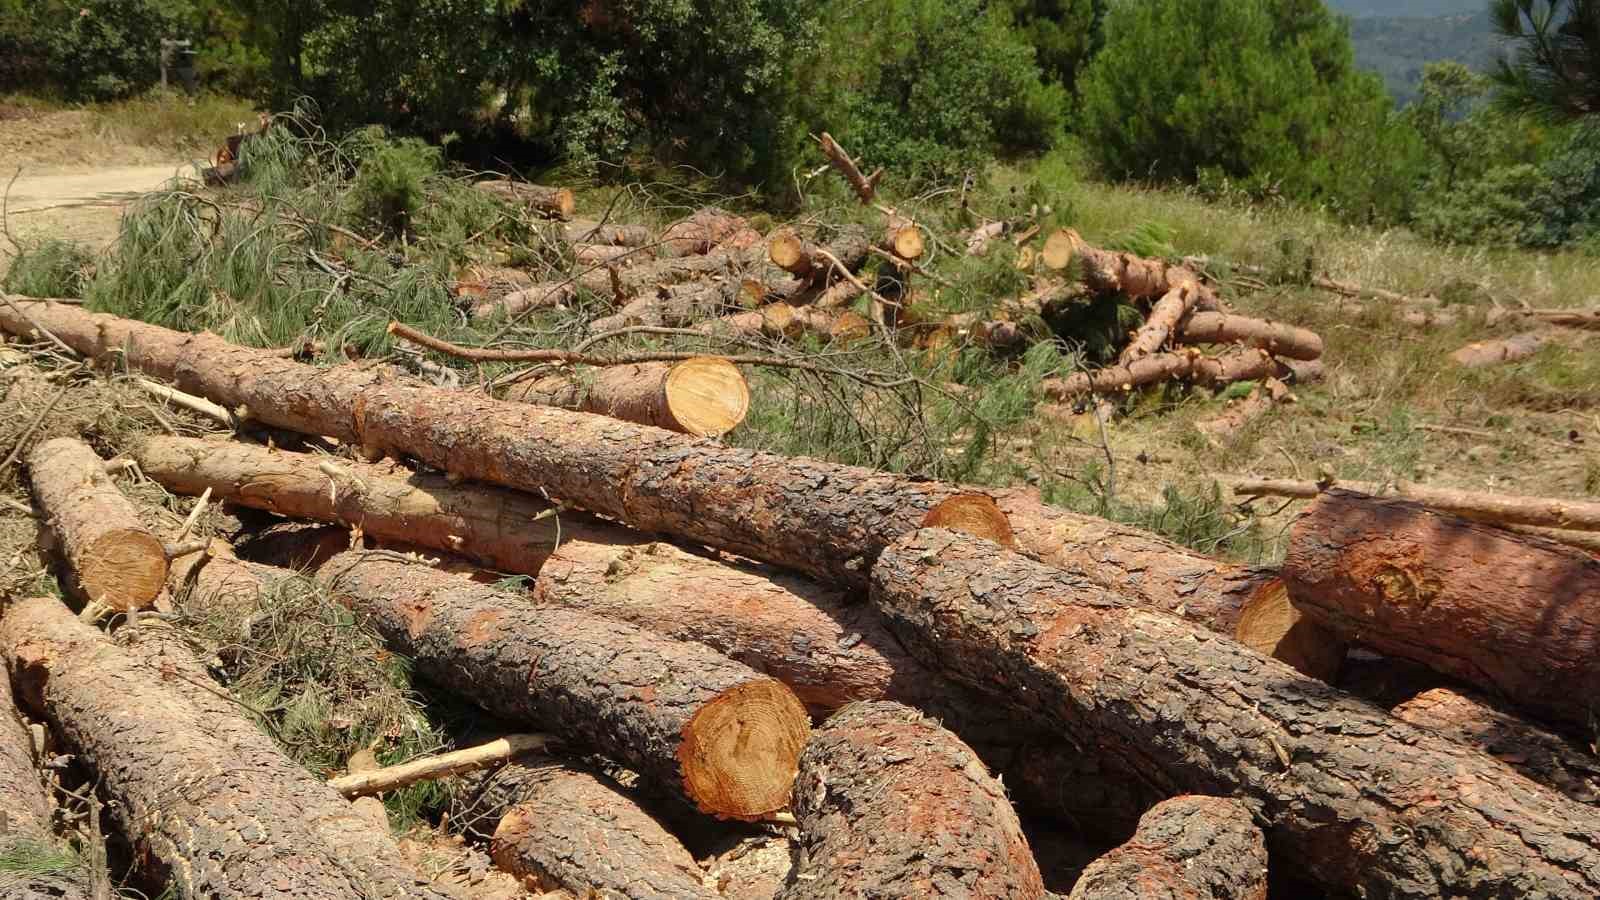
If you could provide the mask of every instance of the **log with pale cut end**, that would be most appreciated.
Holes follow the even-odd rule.
[[[137,512],[106,473],[104,463],[87,444],[72,438],[58,438],[36,446],[27,456],[32,488],[38,505],[60,543],[77,585],[88,601],[124,610],[145,608],[153,602],[166,581],[167,563],[161,541],[143,525]]]
[[[728,818],[758,819],[787,805],[797,759],[809,728],[804,708],[787,687],[699,644],[675,641],[587,613],[547,606],[535,608],[522,598],[383,554],[352,552],[327,562],[318,575],[334,596],[368,618],[395,651],[409,656],[420,673],[507,720],[525,722],[588,746],[626,764],[707,813]]]
[[[1468,691],[1441,687],[1425,691],[1390,709],[1391,715],[1416,726],[1436,732],[1495,757],[1534,781],[1550,786],[1572,800],[1591,805],[1600,805],[1600,759],[1591,751],[1580,749],[1561,737],[1524,720],[1487,697]]]
[[[602,224],[597,222],[580,220],[569,222],[562,226],[562,236],[565,241],[576,244],[604,244],[628,247],[643,247],[651,242],[652,236],[650,230],[644,226],[609,223]]]
[[[1068,900],[1267,900],[1267,851],[1262,833],[1253,822],[1250,810],[1237,800],[1193,795],[1173,798],[1157,805],[1142,817],[1134,838],[1088,865],[1073,888]]]
[[[1121,294],[1131,299],[1155,299],[1163,296],[1182,283],[1193,282],[1196,286],[1192,307],[1204,311],[1223,311],[1224,305],[1211,287],[1203,282],[1198,272],[1186,266],[1170,264],[1162,260],[1140,257],[1130,253],[1105,250],[1089,244],[1072,228],[1054,231],[1047,240],[1042,256],[1047,267],[1058,270],[1064,269],[1075,260],[1081,262],[1085,284],[1099,294]]]
[[[886,226],[881,247],[903,261],[913,262],[921,258],[925,251],[925,240],[920,228],[912,220],[899,216],[890,216]]]
[[[1336,489],[1323,492],[1294,524],[1282,573],[1297,608],[1333,630],[1386,654],[1422,662],[1439,671],[1484,687],[1540,714],[1582,726],[1592,722],[1600,689],[1600,561],[1582,551],[1537,537],[1521,535],[1431,510],[1407,500],[1373,497]]]
[[[1452,353],[1450,359],[1463,368],[1476,368],[1523,360],[1531,357],[1554,339],[1555,334],[1548,330],[1522,333],[1509,338],[1471,343]]]
[[[774,265],[796,276],[813,280],[831,275],[832,262],[821,254],[822,249],[840,261],[845,267],[854,270],[864,263],[869,253],[870,245],[866,230],[856,226],[849,226],[842,230],[823,248],[803,238],[791,229],[780,230],[767,241],[768,259]]]
[[[848,343],[866,338],[871,335],[871,324],[862,316],[850,310],[833,310],[810,306],[794,306],[782,302],[769,304],[758,309],[726,316],[700,324],[696,330],[704,333],[792,340],[809,335],[825,343]]]
[[[754,262],[753,251],[747,248],[719,247],[708,253],[658,259],[627,266],[582,267],[568,280],[538,284],[493,301],[477,304],[472,311],[473,318],[484,318],[499,313],[514,315],[530,309],[553,308],[570,302],[580,290],[624,304],[631,299],[664,286],[711,277],[736,277]]]
[[[1201,312],[1191,313],[1178,329],[1178,340],[1188,343],[1240,344],[1264,350],[1278,356],[1305,361],[1319,359],[1323,352],[1323,342],[1320,336],[1310,330],[1283,323],[1218,312]]]
[[[868,204],[874,201],[877,181],[881,178],[882,170],[877,170],[870,176],[863,175],[854,161],[829,133],[823,132],[818,139],[821,150],[828,158],[830,163],[846,180],[857,195],[862,204]]]
[[[749,406],[749,388],[738,367],[718,357],[700,357],[676,363],[644,363],[591,369],[571,376],[559,375],[525,381],[512,386],[503,394],[507,399],[579,410],[692,435],[720,438],[743,422]]]
[[[1177,284],[1156,302],[1144,323],[1132,337],[1118,358],[1119,363],[1124,364],[1152,355],[1166,347],[1176,330],[1192,308],[1200,288],[1196,281],[1184,281]]]
[[[239,442],[156,436],[137,444],[130,454],[147,476],[175,493],[195,496],[209,488],[216,499],[291,517],[343,524],[378,538],[459,553],[506,572],[533,574],[558,541],[582,535],[592,526],[580,515],[551,516],[551,504],[532,495],[483,485],[455,482],[443,475],[420,474],[394,463],[369,464],[287,452]]]
[[[529,754],[517,758],[478,780],[454,818],[488,840],[491,854],[498,867],[516,876],[528,888],[543,891],[565,889],[580,897],[656,900],[716,898],[719,893],[705,884],[700,868],[683,845],[621,788],[603,776],[547,756]]]
[[[779,896],[785,900],[820,898],[969,896],[973,897],[1044,898],[1044,885],[1020,824],[1000,784],[960,739],[907,706],[883,701],[853,704],[838,712],[816,731],[802,756],[793,805],[799,825],[802,854],[796,877]]]
[[[1111,766],[1134,773],[1167,794],[1194,792],[1238,798],[1258,816],[1274,855],[1337,891],[1388,897],[1489,896],[1593,896],[1600,892],[1600,813],[1519,776],[1494,759],[1403,722],[1242,646],[1168,614],[1136,607],[1074,572],[1053,569],[970,536],[930,528],[904,538],[881,553],[872,570],[872,599],[918,659],[972,685],[1004,685],[1014,706],[1048,718]]]
[[[1008,519],[991,497],[980,493],[969,493],[955,496],[941,502],[929,510],[920,523],[918,527],[936,527],[959,531],[989,540],[1006,547],[1016,547],[1016,539]]]
[[[706,254],[723,242],[742,233],[749,226],[744,218],[728,211],[715,207],[706,207],[667,227],[660,233],[658,253],[664,257],[677,257]]]
[[[1278,371],[1277,362],[1268,354],[1255,348],[1235,348],[1214,357],[1203,356],[1191,349],[1160,353],[1121,364],[1063,377],[1046,378],[1040,387],[1046,395],[1057,400],[1071,399],[1092,393],[1115,393],[1164,380],[1185,379],[1204,386],[1214,386],[1239,381],[1260,379],[1273,375]]]
[[[1301,613],[1291,602],[1287,588],[1281,581],[1274,581],[1257,592],[1242,608],[1231,635],[1242,644],[1262,654],[1287,663],[1301,672],[1331,684],[1335,681],[1348,650],[1347,643],[1329,629]]]
[[[270,740],[235,711],[219,721],[226,704],[202,710],[161,669],[140,662],[77,619],[55,599],[42,598],[15,603],[0,622],[0,648],[13,669],[23,701],[46,717],[68,746],[93,765],[101,786],[115,802],[109,805],[138,851],[163,865],[181,896],[219,898],[444,898],[452,895],[427,885],[404,861],[390,837],[357,816],[348,803],[275,748]]]
[[[1232,482],[1234,494],[1245,496],[1274,496],[1313,500],[1325,491],[1335,487],[1373,496],[1392,495],[1465,518],[1497,525],[1522,525],[1539,528],[1585,531],[1600,531],[1600,502],[1576,499],[1548,498],[1444,488],[1403,481],[1384,483],[1341,481],[1316,482],[1286,479],[1239,479]]]
[[[575,210],[575,196],[570,189],[549,187],[502,179],[477,182],[473,187],[516,205],[523,206],[547,216],[564,219],[570,218]]]

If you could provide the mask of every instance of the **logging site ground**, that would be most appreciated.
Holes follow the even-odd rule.
[[[1129,836],[1197,826],[1208,834],[1208,897],[1271,897],[1587,895],[1600,835],[1586,820],[1581,852],[1543,841],[1600,790],[1593,715],[1547,687],[1426,642],[1307,617],[1290,530],[1304,513],[1364,493],[1451,497],[1473,520],[1479,495],[1600,503],[1600,254],[1441,244],[1404,230],[1356,226],[1301,205],[1095,181],[1058,153],[909,191],[823,134],[782,210],[693,173],[640,181],[451,166],[438,146],[369,129],[335,137],[298,112],[267,117],[236,101],[143,101],[75,108],[0,98],[0,290],[0,610],[10,688],[0,695],[0,765],[13,731],[45,824],[10,848],[0,816],[0,897],[243,897],[221,860],[271,858],[278,897],[844,897],[870,882],[901,886],[867,896],[943,896],[947,876],[985,897],[1101,896],[1090,882],[1135,881],[1160,867],[1114,868]],[[1502,517],[1551,539],[1450,519],[1508,555],[1453,551],[1426,579],[1387,557],[1375,565],[1397,596],[1459,602],[1452,576],[1507,598],[1477,649],[1527,659],[1516,593],[1565,564],[1573,602],[1597,601],[1595,524]],[[1512,752],[1467,750],[1429,733],[1356,751],[1297,742],[1307,730],[1389,735],[1395,681],[1359,682],[1378,647],[1498,695],[1507,732],[1554,742],[1567,782]],[[1456,814],[1414,855],[1397,833],[1434,824],[1395,813],[1382,840],[1306,838],[1321,797],[1273,795],[1305,759],[1374,786],[1374,799],[1325,801],[1339,827],[1503,784],[1513,848]],[[1071,634],[1110,635],[1095,651],[1142,676],[1080,678],[1017,647],[1064,640],[1022,599],[1000,614],[918,618],[953,595],[938,573],[963,571],[974,595],[1044,582],[1080,606]],[[1386,708],[1305,688],[1306,725],[1283,699],[1294,672],[1224,640],[1214,657],[1186,655],[1196,621]],[[1000,718],[977,693],[998,686],[1071,694]],[[1230,597],[1271,595],[1281,628],[1252,642]],[[1176,612],[1131,629],[1092,599],[1107,590]],[[847,821],[869,833],[912,833],[928,852],[850,851]],[[1109,762],[1074,755],[1049,722],[1087,723]],[[1436,859],[1481,853],[1494,862],[1479,894]],[[1130,683],[1178,685],[1134,725],[1094,718],[1143,708]],[[162,756],[209,773],[205,797],[162,781]],[[758,765],[717,743],[734,722],[765,740]],[[901,764],[940,784],[936,804],[882,772]],[[874,533],[876,525],[972,530],[1018,551],[941,532]],[[1207,760],[1150,723],[1184,718]],[[1439,772],[1476,787],[1384,791]],[[1590,661],[1591,624],[1556,633]],[[170,349],[166,330],[216,335]]]

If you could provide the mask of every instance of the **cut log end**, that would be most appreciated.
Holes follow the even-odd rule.
[[[1234,636],[1237,641],[1263,654],[1287,663],[1302,673],[1329,683],[1334,682],[1347,650],[1346,643],[1322,626],[1307,618],[1291,604],[1286,586],[1281,580],[1273,579],[1256,592],[1243,608]]]
[[[921,527],[937,527],[958,531],[989,540],[1008,548],[1016,547],[1016,540],[1009,520],[988,495],[968,492],[950,498],[933,507],[922,520]]]
[[[750,397],[747,382],[738,368],[727,360],[714,357],[702,357],[685,361],[674,366],[666,379],[664,391],[668,414],[689,434],[711,437],[724,435],[742,423],[748,411]]]
[[[790,689],[777,680],[764,679],[738,684],[701,708],[684,728],[678,753],[686,794],[706,813],[722,817],[755,820],[789,805],[798,759],[809,735],[809,720],[803,706]]]
[[[1065,229],[1060,229],[1052,233],[1047,239],[1040,257],[1046,267],[1057,271],[1067,268],[1070,264],[1074,255],[1074,244],[1071,233]]]
[[[925,251],[925,241],[920,229],[914,225],[909,224],[901,226],[894,230],[890,243],[894,253],[903,259],[913,261],[921,258]]]
[[[78,574],[83,590],[90,600],[104,602],[120,610],[143,609],[152,603],[165,585],[168,567],[163,546],[159,540],[145,530],[117,529],[99,536],[85,551],[80,561]]]
[[[771,237],[768,243],[768,252],[769,260],[778,267],[795,274],[803,274],[809,270],[809,259],[806,255],[803,240],[792,231],[781,231]]]

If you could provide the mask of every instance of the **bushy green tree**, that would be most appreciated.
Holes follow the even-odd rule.
[[[1019,34],[1035,47],[1037,64],[1047,80],[1071,89],[1080,73],[1103,42],[1103,22],[1108,0],[999,0],[999,4],[1008,11]]]
[[[1297,200],[1326,204],[1356,218],[1393,218],[1404,215],[1420,149],[1413,132],[1397,119],[1377,77],[1356,70],[1346,28],[1319,0],[1140,0],[1113,4],[1106,18],[1106,43],[1079,82],[1081,135],[1103,171],[1110,176],[1160,180],[1231,179],[1261,193],[1279,192]]]

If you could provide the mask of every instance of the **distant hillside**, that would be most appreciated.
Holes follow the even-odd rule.
[[[1373,17],[1396,18],[1428,18],[1451,15],[1473,14],[1485,11],[1488,6],[1488,0],[1326,0],[1328,6],[1334,10],[1356,18]]]
[[[1446,59],[1458,60],[1478,70],[1487,70],[1500,52],[1501,41],[1495,36],[1485,0],[1326,0],[1331,9],[1352,17],[1351,32],[1358,64],[1381,74],[1389,90],[1402,105],[1415,99],[1425,64]]]

